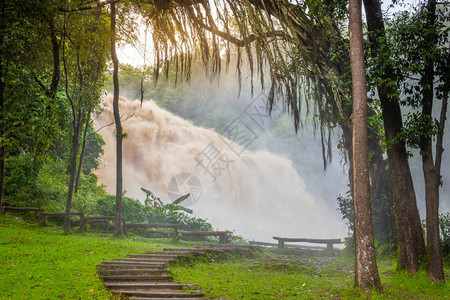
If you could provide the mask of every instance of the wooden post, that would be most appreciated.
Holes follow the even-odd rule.
[[[79,214],[80,218],[80,230],[82,231],[86,231],[86,222],[83,211],[82,213]]]
[[[177,224],[174,228],[174,235],[176,239],[179,239],[178,229],[178,225]]]
[[[278,248],[284,248],[284,240],[283,239],[279,239],[278,242]]]
[[[128,231],[128,227],[126,223],[126,221],[123,217],[122,222],[123,229],[122,227],[123,233],[125,235],[127,235]]]
[[[40,224],[41,226],[45,226],[45,221],[46,215],[45,213],[41,213],[40,216]]]
[[[333,243],[327,243],[327,249],[328,251],[332,251],[333,249]]]

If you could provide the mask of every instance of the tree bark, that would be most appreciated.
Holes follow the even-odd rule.
[[[367,91],[365,73],[361,9],[361,0],[350,0],[349,6],[350,57],[352,80],[353,112],[352,122],[353,144],[353,178],[354,200],[355,232],[355,282],[357,286],[361,286],[364,290],[368,291],[374,288],[378,290],[382,290],[381,284],[376,263],[373,230],[370,196],[370,190],[368,156],[367,113],[368,109],[367,104]]]
[[[47,96],[52,99],[56,102],[56,96],[61,75],[60,51],[60,44],[57,38],[57,31],[54,25],[52,20],[47,20],[49,27],[52,46],[53,60],[53,70],[52,79],[51,83],[50,88],[47,92]]]
[[[5,158],[6,154],[5,147],[6,146],[2,145],[0,147],[0,215],[2,214],[3,210],[3,200],[4,182]],[[4,119],[4,91],[3,70],[3,56],[1,52],[0,54],[0,119],[3,123]],[[3,136],[3,126],[1,126],[0,129],[0,137]],[[2,36],[0,36],[0,48],[2,44]]]
[[[72,123],[73,133],[71,145],[70,168],[70,178],[68,190],[68,193],[64,218],[64,229],[65,233],[70,233],[70,215],[73,197],[74,184],[76,176],[77,166],[77,162],[79,146],[79,140],[82,122],[82,110],[80,109],[78,113],[78,118],[75,117]]]
[[[119,79],[118,75],[119,63],[117,56],[115,43],[116,33],[116,7],[114,2],[111,2],[111,54],[114,67],[113,72],[113,84],[114,88],[113,97],[113,110],[116,129],[116,194],[115,217],[115,234],[120,235],[123,233],[122,228],[122,208],[123,186],[122,161],[122,143],[123,139],[122,132],[122,128],[119,110]]]
[[[4,74],[4,70],[3,66],[4,62],[3,53],[2,48],[3,50],[3,43],[4,41],[3,36],[4,22],[0,22],[0,82],[0,122],[4,122],[4,93],[5,87]],[[3,211],[3,199],[4,181],[4,177],[5,155],[6,155],[5,150],[5,146],[0,144],[0,216]],[[1,17],[2,20],[5,14],[5,8],[4,1],[1,1]],[[4,136],[3,135],[3,126],[0,126],[0,137]]]
[[[425,253],[425,246],[419,213],[417,206],[415,193],[408,161],[408,157],[405,144],[401,141],[393,142],[402,128],[402,116],[398,96],[390,96],[395,94],[395,89],[388,86],[379,84],[377,88],[381,104],[386,139],[390,144],[387,150],[390,174],[392,185],[399,243],[399,255],[397,269],[403,269],[407,268],[409,272],[417,272],[418,270],[420,261],[424,258]],[[368,26],[371,55],[376,56],[380,50],[379,40],[385,36],[385,31],[382,17],[381,6],[379,0],[364,0],[365,12]],[[387,62],[386,71],[383,79],[390,80],[393,73],[391,62]]]
[[[443,270],[440,239],[439,232],[439,186],[440,178],[439,173],[436,168],[433,161],[432,140],[430,136],[426,135],[421,137],[420,147],[422,158],[422,167],[424,176],[425,184],[426,216],[426,233],[428,261],[428,276],[435,282],[445,282],[445,278]],[[422,88],[422,114],[432,119],[432,110],[434,98],[434,61],[432,56],[428,56],[426,60],[423,75],[420,81]],[[436,19],[436,4],[435,0],[429,0],[427,7],[427,27],[432,28]],[[427,46],[436,44],[436,34],[432,31],[427,31],[427,35],[425,38]]]
[[[79,162],[78,165],[76,178],[75,183],[74,192],[77,193],[78,191],[79,181],[81,173],[82,166],[86,145],[87,137],[89,124],[90,122],[90,116],[92,108],[92,104],[88,104],[89,106],[88,111],[86,115],[86,118],[84,132],[83,136],[82,145]]]

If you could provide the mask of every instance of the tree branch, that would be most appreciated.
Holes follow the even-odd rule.
[[[210,26],[201,21],[194,13],[191,8],[187,8],[191,15],[191,16],[200,27],[205,30],[218,36],[226,40],[239,47],[244,47],[249,44],[255,41],[259,37],[254,34],[252,34],[243,39],[240,39],[220,30],[212,22],[213,26]],[[286,37],[286,33],[280,30],[277,30],[266,33],[260,37],[266,38],[273,37],[279,37],[284,38]]]
[[[98,1],[94,4],[79,7],[71,8],[64,8],[60,7],[59,6],[58,11],[63,12],[75,12],[89,10],[102,7],[109,4],[118,2],[121,0],[107,0],[102,2]]]

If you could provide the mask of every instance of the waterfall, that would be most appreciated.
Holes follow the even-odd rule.
[[[142,200],[146,198],[140,187],[149,189],[167,203],[186,193],[192,194],[183,204],[192,209],[197,217],[205,218],[218,230],[234,230],[238,234],[249,239],[272,241],[272,236],[315,238],[341,238],[346,236],[346,226],[337,213],[327,206],[324,200],[308,193],[304,182],[287,158],[264,151],[254,152],[243,150],[242,146],[223,137],[214,131],[199,127],[158,107],[152,100],[141,103],[120,98],[120,108],[125,136],[123,144],[123,177],[126,196]],[[106,95],[101,102],[103,110],[95,121],[95,126],[105,140],[104,153],[97,173],[100,183],[105,184],[109,192],[115,193],[115,130],[111,95]]]

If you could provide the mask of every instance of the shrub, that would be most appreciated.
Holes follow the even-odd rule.
[[[441,237],[442,253],[443,257],[445,257],[450,256],[450,212],[446,212],[446,213],[439,215],[440,236]]]

